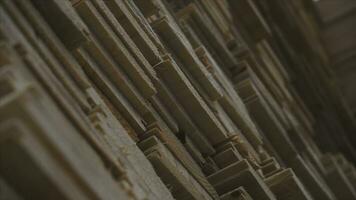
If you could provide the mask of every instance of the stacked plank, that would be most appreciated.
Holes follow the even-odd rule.
[[[347,199],[356,199],[356,191],[352,186],[356,180],[356,169],[342,154],[323,154],[310,136],[312,119],[299,96],[288,86],[288,75],[268,41],[264,39],[271,31],[252,1],[239,0],[230,4],[221,0],[189,0],[185,1],[157,0],[1,0],[0,5],[0,148],[0,192],[0,198],[23,199],[134,199],[171,200],[206,199],[239,200],[262,199],[266,200],[285,199],[342,199],[342,193],[348,194]],[[235,8],[235,2],[240,2],[246,16],[240,13],[241,31],[233,26],[230,9]],[[259,41],[254,49],[259,53],[257,57],[247,46],[253,41]],[[259,28],[254,35],[245,36],[255,25]]]

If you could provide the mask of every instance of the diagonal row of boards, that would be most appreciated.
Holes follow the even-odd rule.
[[[172,199],[184,200],[193,199],[260,199],[264,200],[283,199],[335,199],[338,194],[347,194],[348,200],[356,197],[352,184],[356,179],[356,170],[340,155],[322,155],[310,140],[304,141],[299,132],[293,133],[303,147],[308,149],[306,157],[300,155],[295,143],[288,135],[286,126],[301,123],[295,116],[299,111],[283,111],[274,97],[255,74],[250,57],[242,57],[239,35],[231,27],[227,2],[213,0],[201,1],[117,0],[1,0],[0,5],[0,104],[0,187],[6,196],[16,199]]]

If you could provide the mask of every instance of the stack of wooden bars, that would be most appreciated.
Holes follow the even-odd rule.
[[[0,0],[0,199],[62,199],[185,200],[317,200],[356,199],[356,171],[351,160],[346,159],[342,151],[331,152],[321,151],[314,139],[314,116],[291,84],[291,78],[269,40],[272,31],[257,5],[251,0],[26,0]]]

